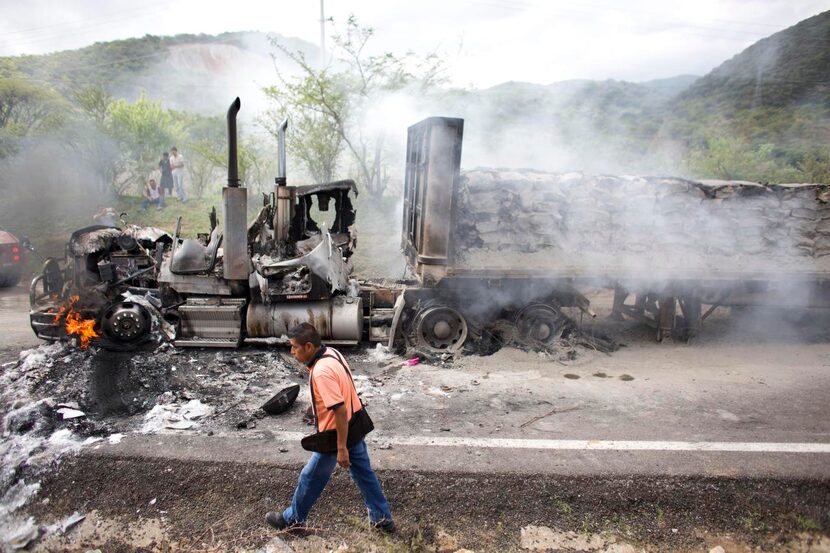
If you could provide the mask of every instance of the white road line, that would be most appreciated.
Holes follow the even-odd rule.
[[[414,436],[370,436],[368,441],[393,445],[410,446],[465,447],[474,448],[564,450],[590,451],[594,450],[615,451],[665,451],[688,452],[740,452],[763,453],[830,453],[830,443],[785,443],[763,442],[712,442],[582,440],[529,439]],[[284,432],[277,435],[288,440],[300,440],[304,434],[296,432]]]

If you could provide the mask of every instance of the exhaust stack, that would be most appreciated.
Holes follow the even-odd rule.
[[[230,280],[248,280],[248,271],[247,226],[246,222],[247,208],[247,190],[240,186],[238,170],[237,139],[236,117],[242,105],[238,96],[230,106],[227,113],[228,145],[228,186],[223,189],[223,260],[224,278]]]
[[[288,118],[286,117],[280,124],[277,129],[278,145],[278,176],[275,183],[279,186],[286,184],[286,147],[285,140],[288,123]]]
[[[285,118],[280,124],[277,130],[278,142],[278,176],[275,180],[275,187],[276,207],[273,224],[275,231],[275,238],[278,243],[285,242],[289,240],[291,222],[293,217],[295,194],[294,188],[287,186],[286,169],[286,145],[285,140],[288,123],[288,118]]]

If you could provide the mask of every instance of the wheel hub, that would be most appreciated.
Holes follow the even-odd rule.
[[[547,304],[533,304],[525,307],[518,313],[515,323],[520,337],[526,340],[551,344],[560,338],[565,328],[566,318],[558,311]]]
[[[141,338],[149,332],[150,328],[150,316],[145,308],[137,304],[129,302],[125,302],[114,305],[103,314],[102,327],[107,336],[115,340],[123,342],[133,342]]]
[[[467,323],[463,316],[456,310],[445,306],[437,306],[424,309],[417,315],[415,323],[415,337],[418,345],[439,352],[455,352],[461,349],[467,337],[468,331]]]

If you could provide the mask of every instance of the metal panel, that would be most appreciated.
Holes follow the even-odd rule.
[[[463,124],[463,119],[432,117],[412,126],[408,129],[407,160],[404,193],[404,208],[402,245],[409,263],[422,280],[426,275],[440,278],[445,271],[441,267],[449,264],[452,256],[451,233],[455,216],[455,195],[459,177]]]
[[[224,225],[223,242],[223,258],[224,278],[231,280],[247,280],[249,275],[249,267],[247,243],[247,225],[246,221],[247,207],[247,189],[240,187],[224,187],[223,192],[223,221]]]
[[[178,309],[181,320],[180,332],[174,344],[190,346],[215,345],[222,347],[231,347],[238,344],[241,340],[242,310],[245,304],[245,299],[191,298]]]

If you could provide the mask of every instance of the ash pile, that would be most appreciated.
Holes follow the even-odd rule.
[[[710,181],[698,182],[675,178],[617,176],[591,176],[579,173],[556,174],[525,170],[501,170],[479,169],[462,173],[455,235],[460,245],[457,263],[462,266],[522,266],[592,274],[610,274],[670,270],[686,274],[758,271],[763,272],[824,272],[830,270],[830,185],[808,184],[765,185],[745,182]],[[515,258],[505,252],[519,253]]]
[[[166,342],[152,351],[136,352],[107,351],[94,346],[80,350],[64,340],[21,352],[17,360],[4,364],[0,372],[0,450],[0,550],[11,551],[23,548],[46,535],[64,531],[84,518],[82,513],[53,525],[41,524],[31,516],[21,514],[23,508],[38,494],[40,478],[65,456],[106,441],[117,443],[126,433],[157,433],[187,431],[211,434],[224,428],[233,431],[254,426],[255,415],[264,416],[259,409],[276,391],[288,385],[302,382],[302,372],[291,366],[277,353],[259,351],[240,355],[212,350],[177,350]]]

